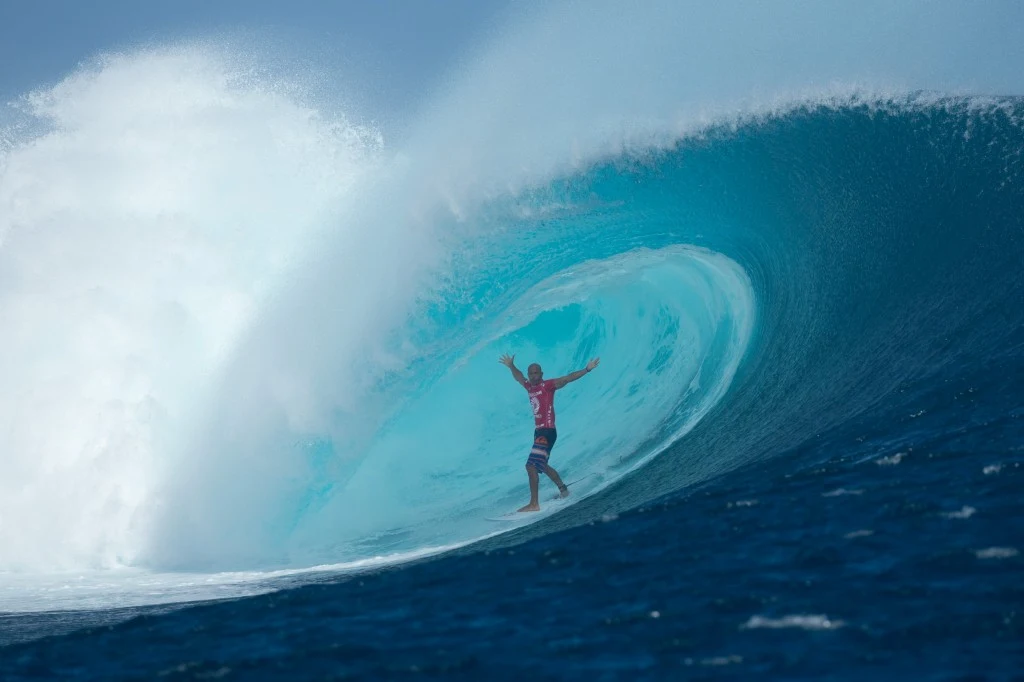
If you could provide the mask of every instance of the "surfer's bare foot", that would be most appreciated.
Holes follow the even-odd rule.
[[[540,511],[540,506],[536,503],[531,503],[519,509],[518,512],[536,512]]]
[[[565,498],[569,496],[571,494],[566,486],[562,486],[560,489],[559,493],[559,497],[561,498]]]

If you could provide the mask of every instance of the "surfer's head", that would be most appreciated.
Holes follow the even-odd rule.
[[[527,373],[529,380],[531,384],[541,383],[543,374],[540,365],[534,362],[533,364],[529,365]]]

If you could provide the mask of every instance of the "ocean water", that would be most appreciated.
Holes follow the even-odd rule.
[[[0,484],[0,671],[4,679],[510,679],[528,676],[584,679],[1020,679],[1024,668],[1024,517],[1020,501],[1024,435],[1024,99],[897,88],[828,87],[667,120],[605,119],[575,130],[575,112],[550,99],[552,127],[500,127],[489,89],[456,127],[445,99],[425,115],[396,154],[378,131],[327,111],[298,91],[211,48],[192,45],[110,56],[20,100],[5,123],[0,174],[0,343],[3,479]],[[557,394],[559,437],[551,461],[573,486],[569,505],[551,506],[552,485],[542,480],[543,513],[515,524],[487,520],[524,504],[531,423],[528,401],[496,359],[506,351],[556,377],[601,356],[600,368]]]

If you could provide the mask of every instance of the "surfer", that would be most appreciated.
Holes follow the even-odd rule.
[[[557,486],[561,497],[567,497],[570,493],[556,470],[548,464],[549,455],[557,437],[555,426],[554,399],[554,391],[562,388],[569,383],[578,380],[598,366],[600,358],[593,358],[583,369],[555,379],[543,380],[541,365],[534,363],[528,366],[528,380],[514,364],[514,355],[505,354],[498,361],[510,369],[515,380],[527,390],[533,411],[535,422],[534,442],[526,464],[530,488],[530,503],[517,511],[522,512],[540,511],[538,495],[539,481],[539,473],[546,473]]]

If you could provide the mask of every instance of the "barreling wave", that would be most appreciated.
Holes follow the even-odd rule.
[[[578,489],[577,500],[601,490],[656,455],[655,462],[617,488],[605,505],[626,507],[796,446],[942,374],[948,361],[962,372],[1019,340],[1021,163],[1019,102],[910,98],[789,108],[779,115],[706,131],[666,149],[621,156],[524,192],[494,200],[459,220],[473,224],[443,276],[381,347],[406,354],[406,364],[364,391],[379,420],[371,438],[354,444],[321,431],[289,451],[305,476],[277,489],[276,528],[246,513],[203,514],[203,527],[166,543],[192,560],[216,565],[227,542],[247,561],[335,562],[463,542],[495,532],[480,519],[520,504],[524,488],[522,469],[530,428],[526,401],[494,359],[509,350],[525,362],[540,361],[550,376],[570,371],[597,354],[604,358],[601,370],[562,392],[558,400],[561,435],[554,459],[567,477],[590,476]],[[216,487],[247,486],[246,478],[231,470]],[[460,233],[459,224],[441,224],[439,232]],[[580,522],[571,509],[561,514],[563,522]]]
[[[557,376],[600,354],[602,368],[558,395],[560,437],[553,460],[569,481],[585,475],[570,507],[517,537],[589,520],[597,509],[622,509],[774,456],[850,423],[878,405],[904,404],[957,376],[990,376],[1014,365],[1024,342],[1022,101],[1011,97],[951,97],[899,88],[821,87],[818,77],[744,70],[738,81],[700,72],[702,87],[665,87],[692,55],[673,53],[671,63],[638,79],[634,68],[677,37],[671,21],[613,70],[586,79],[590,57],[617,23],[587,15],[588,39],[568,46],[562,71],[522,46],[547,41],[548,27],[495,48],[451,101],[425,114],[403,154],[389,156],[376,132],[296,103],[295,93],[242,74],[207,51],[174,49],[111,58],[19,103],[25,121],[5,130],[0,160],[0,416],[5,475],[0,482],[0,571],[32,573],[132,567],[149,571],[249,571],[215,585],[323,564],[352,567],[418,557],[501,532],[482,519],[522,504],[530,424],[527,400],[495,360],[506,351]],[[870,17],[849,35],[872,36]],[[771,96],[750,102],[752,82]],[[705,44],[707,65],[723,47]],[[757,65],[756,40],[745,57]]]

